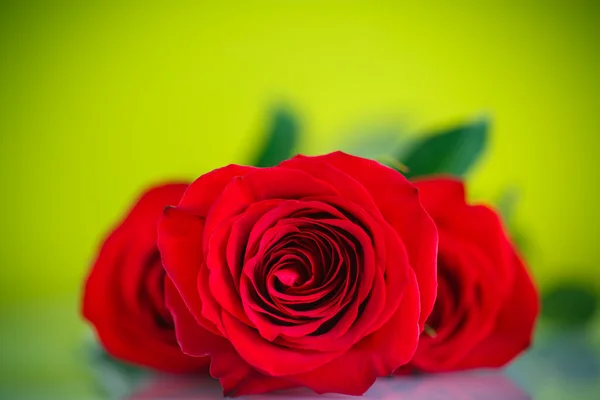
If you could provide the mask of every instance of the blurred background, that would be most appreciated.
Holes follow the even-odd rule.
[[[600,322],[596,311],[600,286],[599,206],[600,202],[598,154],[600,74],[600,6],[592,1],[520,1],[405,4],[395,1],[351,2],[346,1],[160,2],[148,1],[2,1],[0,7],[0,210],[0,388],[15,387],[28,382],[60,394],[74,393],[88,383],[64,345],[75,352],[86,331],[78,316],[80,288],[100,241],[142,190],[155,183],[172,179],[190,179],[227,163],[250,163],[273,121],[274,110],[285,108],[297,121],[300,134],[294,151],[314,155],[340,149],[361,153],[378,152],[378,144],[414,137],[483,115],[492,118],[486,150],[467,176],[471,198],[497,205],[511,197],[510,232],[522,239],[522,248],[545,302],[552,305],[540,325],[567,330],[584,355],[600,348]],[[590,361],[591,382],[600,377],[597,359]]]

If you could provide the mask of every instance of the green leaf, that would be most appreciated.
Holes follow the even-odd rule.
[[[558,326],[565,327],[577,327],[588,323],[594,316],[598,309],[599,299],[598,293],[588,285],[582,282],[564,282],[544,292],[542,296],[542,317]]]
[[[489,125],[487,121],[482,120],[452,128],[446,131],[433,133],[414,145],[411,151],[404,157],[400,159],[410,170],[405,174],[408,178],[434,174],[449,174],[457,176],[463,176],[478,158],[484,149]]]
[[[289,109],[283,108],[278,108],[273,113],[271,123],[266,135],[264,143],[258,153],[255,161],[253,165],[259,167],[268,167],[276,165],[282,161],[291,157],[298,141],[299,133],[299,123],[297,118]]]

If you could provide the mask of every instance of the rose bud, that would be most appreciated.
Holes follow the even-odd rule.
[[[436,290],[437,231],[433,222],[422,206],[416,189],[403,175],[376,162],[338,152],[318,157],[297,156],[272,168],[255,168],[232,165],[205,174],[192,183],[177,206],[166,210],[159,224],[158,244],[169,279],[166,286],[166,302],[173,316],[177,338],[183,351],[191,356],[211,356],[210,374],[221,382],[225,395],[251,394],[298,386],[307,387],[318,393],[331,392],[358,395],[364,393],[378,377],[390,375],[396,368],[409,362],[416,348],[419,335],[433,307]]]
[[[484,367],[499,367],[509,362],[530,345],[535,321],[538,314],[538,295],[522,260],[508,238],[498,215],[491,209],[481,205],[470,205],[466,203],[463,183],[453,178],[434,178],[416,181],[423,204],[436,223],[439,234],[438,279],[438,295],[433,312],[430,316],[411,365],[412,369],[431,372],[460,370]]]
[[[83,315],[94,327],[98,337],[106,351],[113,356],[127,362],[169,372],[183,372],[206,369],[208,364],[208,358],[191,357],[182,353],[177,343],[173,326],[173,320],[164,303],[164,290],[165,274],[156,244],[156,236],[157,222],[166,206],[178,203],[187,186],[186,184],[168,184],[150,190],[142,196],[122,222],[111,232],[102,245],[85,284],[82,308]]]

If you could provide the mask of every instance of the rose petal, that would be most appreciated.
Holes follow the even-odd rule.
[[[199,217],[206,217],[215,200],[219,197],[226,185],[236,177],[243,176],[257,169],[256,168],[232,164],[215,170],[201,176],[190,185],[183,195],[179,203],[179,207],[186,210]]]
[[[255,169],[246,175],[234,178],[225,188],[211,208],[206,220],[204,248],[206,250],[208,246],[208,240],[220,223],[235,215],[239,214],[248,208],[250,204],[263,200],[278,199],[297,199],[307,196],[330,195],[336,195],[337,191],[331,185],[319,180],[304,172],[273,168]],[[291,186],[289,182],[295,182]]]
[[[165,302],[173,318],[177,340],[182,351],[186,354],[196,357],[200,357],[213,354],[216,352],[226,351],[223,349],[230,349],[231,345],[225,338],[211,332],[198,323],[195,317],[191,314],[187,305],[183,300],[176,287],[170,279],[165,280]]]
[[[245,212],[233,220],[231,227],[231,231],[227,242],[226,253],[227,264],[230,270],[231,276],[238,289],[243,263],[245,258],[244,255],[248,246],[249,236],[258,221],[263,215],[277,206],[285,200],[266,200],[255,204],[251,204]]]
[[[515,272],[515,281],[510,295],[496,321],[496,325],[493,333],[480,343],[454,367],[461,369],[489,367],[499,367],[509,362],[518,354],[530,345],[536,318],[539,312],[539,303],[536,290],[530,277],[523,263],[517,255],[513,253]]]
[[[82,313],[94,326],[100,341],[108,352],[115,357],[139,365],[163,371],[177,373],[204,369],[208,363],[208,359],[193,358],[181,353],[175,340],[175,332],[160,324],[159,318],[164,318],[163,272],[159,262],[157,262],[158,252],[156,245],[156,224],[166,204],[177,204],[187,184],[168,184],[153,188],[144,193],[116,229],[112,231],[103,244],[87,279],[82,302]]]
[[[210,373],[213,378],[219,379],[221,385],[223,389],[223,395],[233,397],[245,395],[259,394],[284,389],[288,389],[297,386],[296,384],[281,378],[267,376],[255,370],[248,364],[232,349],[230,351],[222,352],[212,358],[210,366]]]
[[[319,394],[332,392],[350,395],[361,395],[369,389],[377,377],[390,375],[394,370],[408,362],[411,358],[416,348],[420,331],[418,321],[420,313],[419,306],[419,294],[415,275],[411,270],[411,280],[405,292],[398,312],[378,331],[365,338],[355,346],[332,361],[310,372],[287,377],[290,381],[306,386]]]
[[[351,201],[365,210],[375,216],[380,216],[381,214],[371,195],[360,182],[351,175],[338,168],[319,157],[310,157],[299,155],[279,164],[279,167],[295,169],[306,172],[327,182],[334,185],[342,197],[347,201]]]
[[[411,266],[415,271],[419,285],[421,300],[421,312],[420,325],[422,329],[433,308],[437,291],[436,269],[437,261],[437,229],[434,222],[425,211],[421,205],[416,188],[400,173],[371,160],[353,156],[341,152],[337,152],[317,157],[348,174],[361,183],[370,194],[379,208],[386,221],[395,228],[406,247]]]
[[[454,210],[465,206],[465,188],[463,182],[458,178],[447,176],[441,177],[436,177],[413,180],[413,183],[419,191],[421,201],[426,210],[435,220],[439,217],[444,215],[450,210]]]
[[[314,352],[296,349],[291,349],[277,346],[267,341],[259,335],[257,331],[244,324],[226,312],[223,312],[222,319],[227,336],[241,357],[256,369],[265,373],[270,376],[278,377],[300,372],[306,372],[326,363],[340,354],[333,352]]]
[[[450,318],[444,321],[442,325],[437,327],[437,334],[435,338],[425,338],[419,347],[413,361],[414,365],[425,371],[440,371],[449,370],[493,330],[495,319],[505,300],[505,286],[511,287],[512,283],[500,279],[496,281],[497,271],[501,265],[475,243],[463,240],[441,231],[440,255],[450,262],[440,263],[440,268],[447,268],[446,272],[438,274],[443,278],[444,274],[453,274],[459,285],[456,292],[452,294],[457,305]],[[490,276],[494,276],[494,285],[482,285]],[[445,300],[438,295],[438,301]]]
[[[204,224],[203,220],[180,208],[167,208],[158,224],[158,235],[157,244],[161,254],[163,265],[167,274],[198,323],[213,333],[219,332],[216,321],[211,321],[202,316],[202,302],[199,296],[197,282],[201,267],[204,263],[201,244]]]

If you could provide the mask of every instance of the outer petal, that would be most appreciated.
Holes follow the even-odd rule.
[[[141,318],[145,315],[131,314],[131,306],[125,307],[122,287],[113,283],[119,279],[118,271],[127,267],[122,261],[120,255],[123,249],[117,244],[121,240],[114,235],[131,237],[131,230],[117,229],[106,242],[86,284],[82,308],[82,312],[85,318],[93,324],[99,339],[106,350],[115,357],[136,364],[170,372],[183,372],[204,368],[209,361],[191,358],[180,352],[174,340],[174,332],[160,332],[148,327]],[[129,289],[137,293],[138,287]],[[110,273],[104,277],[97,274]]]
[[[479,205],[465,207],[454,212],[450,212],[438,221],[438,226],[449,227],[448,232],[457,240],[462,240],[478,248],[486,254],[496,268],[488,269],[487,273],[494,277],[501,298],[506,298],[510,292],[513,279],[514,271],[510,244],[498,215],[488,207]]]
[[[252,365],[271,376],[286,376],[295,373],[309,371],[330,361],[341,354],[341,352],[319,352],[296,349],[290,349],[274,345],[266,340],[254,329],[241,322],[224,310],[222,318],[227,336],[242,358]]]
[[[412,182],[419,191],[422,204],[430,215],[435,219],[439,216],[444,214],[448,211],[465,205],[465,188],[463,182],[457,178],[449,176],[442,176],[440,177],[418,179]]]
[[[446,236],[451,236],[453,240],[458,241],[462,240],[480,248],[484,252],[488,254],[494,265],[500,267],[486,272],[497,276],[498,281],[505,283],[496,285],[502,290],[506,288],[510,289],[509,283],[513,278],[513,268],[511,268],[511,256],[502,222],[497,213],[488,207],[480,205],[470,205],[466,203],[464,184],[458,179],[451,177],[440,177],[417,180],[414,185],[419,189],[421,200],[427,211],[435,221],[440,231],[446,231]]]
[[[161,275],[160,266],[154,258],[159,256],[156,247],[156,224],[165,205],[176,204],[187,187],[185,183],[174,183],[155,187],[144,193],[118,227],[109,235],[103,244],[89,276],[86,281],[82,304],[82,313],[94,326],[100,340],[107,351],[114,356],[129,362],[169,372],[183,372],[202,369],[208,365],[208,359],[192,358],[182,353],[176,344],[174,332],[157,325],[151,310],[162,311],[152,307],[162,304]],[[150,297],[156,297],[155,302],[150,301]]]
[[[350,175],[364,186],[371,195],[384,217],[398,232],[406,247],[411,265],[415,272],[419,285],[421,304],[420,325],[422,329],[433,308],[437,290],[437,248],[438,242],[437,229],[434,222],[421,205],[416,188],[400,173],[371,160],[353,156],[340,152],[336,152],[315,158],[325,161]]]
[[[187,307],[200,325],[217,334],[218,330],[213,322],[203,317],[202,310],[202,304],[197,285],[198,275],[203,264],[202,243],[204,224],[202,219],[180,208],[167,208],[159,222],[157,243],[161,254],[163,265],[168,276],[176,288]]]
[[[220,353],[211,359],[210,373],[213,378],[219,379],[222,387],[224,396],[236,396],[258,394],[284,389],[292,388],[298,385],[285,379],[266,376],[255,370],[248,364],[234,351]]]
[[[289,160],[283,162],[279,165],[280,167],[300,170],[308,173],[335,186],[336,188],[346,201],[349,200],[376,216],[382,215],[371,195],[360,182],[355,179],[354,177],[323,160],[319,157],[308,157],[299,155]]]
[[[422,337],[417,351],[413,359],[413,365],[422,370],[432,372],[454,370],[458,362],[493,331],[496,318],[506,300],[506,287],[511,288],[514,282],[504,280],[498,270],[505,266],[498,263],[501,257],[496,256],[492,249],[478,248],[475,243],[441,231],[440,258],[451,261],[440,262],[439,281],[453,277],[456,286],[447,298],[438,293],[437,302],[447,301],[456,302],[451,316],[436,327],[438,334],[434,337]],[[448,302],[444,306],[450,306]]]
[[[413,361],[415,367],[428,371],[446,371],[485,367],[498,367],[508,362],[529,345],[538,308],[537,294],[523,264],[515,253],[505,234],[500,218],[494,211],[484,206],[471,206],[466,203],[463,184],[453,178],[433,178],[416,182],[426,207],[437,223],[441,233],[440,254],[441,258],[452,256],[454,260],[453,267],[461,285],[476,285],[480,294],[466,303],[463,297],[467,294],[462,287],[456,295],[460,296],[457,302],[469,307],[461,312],[464,316],[460,323],[460,330],[456,333],[442,327],[436,338],[423,338]]]
[[[196,357],[201,357],[220,352],[231,351],[232,347],[226,339],[206,329],[198,323],[181,297],[177,289],[171,280],[167,279],[165,283],[165,300],[168,308],[172,314],[174,323],[177,340],[182,351],[186,354]]]
[[[227,339],[212,333],[200,326],[187,308],[172,282],[167,281],[166,290],[166,299],[174,319],[178,341],[183,352],[189,355],[196,357],[211,355],[210,373],[213,378],[219,379],[222,386],[224,396],[232,396],[256,394],[294,387],[295,383],[282,379],[265,376],[255,370],[241,358]]]
[[[329,195],[337,195],[337,191],[332,185],[317,179],[305,172],[301,171],[286,170],[281,168],[272,168],[258,169],[242,177],[238,176],[229,183],[211,208],[206,220],[206,236],[204,242],[204,250],[208,250],[208,241],[213,233],[223,221],[246,210],[252,204],[263,200],[282,199],[298,199],[303,197]]]
[[[491,367],[498,367],[502,366],[510,361],[530,345],[535,321],[539,312],[539,305],[537,292],[529,275],[524,265],[518,256],[514,253],[515,280],[511,295],[506,302],[496,321],[496,326],[493,333],[472,350],[455,368],[460,369]]]
[[[420,330],[418,323],[420,313],[418,288],[414,273],[411,273],[411,281],[405,291],[400,307],[396,313],[381,329],[365,338],[355,346],[328,364],[307,373],[288,377],[288,379],[308,387],[318,393],[326,393],[333,392],[351,395],[361,395],[369,389],[377,377],[389,375],[399,367],[409,362],[413,355],[417,346]]]
[[[184,194],[179,204],[181,208],[191,211],[194,215],[205,217],[215,201],[221,194],[224,188],[233,178],[247,174],[257,168],[232,164],[227,166],[214,170],[201,176],[191,184]]]

